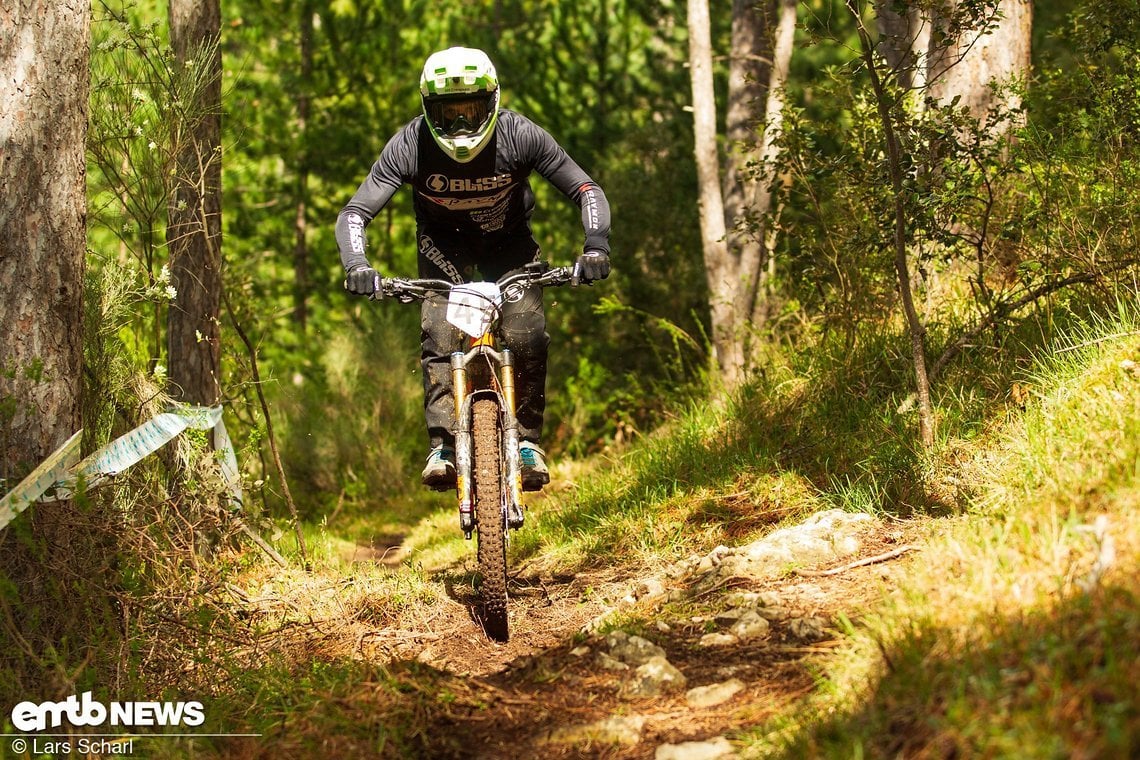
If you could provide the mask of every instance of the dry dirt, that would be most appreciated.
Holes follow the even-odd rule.
[[[527,576],[525,567],[511,582],[511,640],[504,644],[488,640],[478,626],[477,599],[464,575],[444,577],[452,603],[436,613],[428,628],[396,638],[381,631],[362,637],[360,654],[397,668],[434,669],[451,696],[449,701],[433,704],[423,717],[428,727],[418,741],[430,757],[459,758],[653,758],[659,745],[705,740],[761,723],[812,691],[815,682],[807,664],[836,645],[831,627],[807,641],[793,634],[790,619],[814,616],[830,626],[840,613],[857,621],[869,604],[891,590],[899,568],[917,555],[909,553],[830,575],[793,574],[766,580],[734,578],[713,591],[667,603],[620,603],[642,580],[600,570],[562,577]],[[665,649],[668,660],[686,675],[686,689],[738,678],[746,687],[722,705],[697,710],[686,703],[685,690],[653,698],[629,698],[625,692],[630,673],[607,670],[598,664],[597,653],[606,649],[603,636],[582,634],[583,627],[618,605],[623,619],[637,621],[629,628]],[[786,620],[773,622],[770,636],[715,648],[700,646],[701,636],[718,628],[713,618],[724,605],[723,593],[729,590],[775,594],[789,613]],[[580,739],[570,743],[551,740],[557,730],[600,722],[613,716],[637,716],[641,725],[637,742]],[[883,557],[909,539],[907,526],[878,524],[864,537],[859,553],[831,564],[834,568],[862,558]],[[685,589],[692,580],[667,580],[667,589]]]

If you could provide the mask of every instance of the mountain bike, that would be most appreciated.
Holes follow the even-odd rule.
[[[510,349],[500,348],[497,332],[503,302],[515,300],[523,288],[578,285],[577,268],[551,266],[546,262],[535,262],[494,282],[455,283],[434,279],[382,278],[379,289],[381,294],[407,304],[439,293],[448,295],[447,321],[470,336],[469,347],[451,354],[452,389],[455,413],[456,488],[460,527],[468,541],[477,534],[477,558],[483,625],[487,635],[502,642],[509,639],[506,554],[510,532],[523,526],[522,479],[515,394],[514,358]]]

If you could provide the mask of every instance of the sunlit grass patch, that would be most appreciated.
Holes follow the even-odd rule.
[[[252,733],[260,735],[249,739],[195,739],[194,757],[234,757],[271,755],[277,757],[422,757],[431,745],[437,752],[446,742],[446,738],[424,735],[423,728],[432,712],[447,712],[451,703],[460,703],[457,709],[468,709],[478,696],[460,680],[412,663],[389,666],[345,658],[317,658],[302,662],[270,661],[259,667],[234,672],[222,697],[204,699],[207,716],[230,733]],[[147,745],[159,751],[154,757],[187,757],[188,749],[181,741]]]
[[[967,517],[932,525],[919,563],[910,563],[904,586],[875,613],[849,632],[849,645],[821,663],[824,684],[794,717],[784,716],[741,737],[757,755],[841,757],[876,756],[1133,757],[1140,747],[1140,578],[1135,571],[1140,562],[1140,413],[1140,338],[1127,318],[1118,323],[1095,325],[1069,339],[1026,380],[1032,389],[1025,414],[1015,418],[969,457],[958,447],[947,450],[959,478],[971,481],[972,505]]]
[[[406,535],[404,541],[408,563],[430,570],[439,570],[462,560],[465,555],[473,554],[475,550],[474,539],[467,541],[460,529],[458,509],[453,502],[435,510],[418,522]]]
[[[539,505],[536,523],[527,525],[514,541],[518,557],[529,557],[541,552],[544,567],[570,569],[592,566],[617,565],[653,570],[722,544],[735,545],[747,543],[779,526],[825,507],[824,502],[811,484],[795,473],[744,467],[734,477],[690,487],[676,481],[624,493],[624,500],[616,500],[608,509],[605,501],[594,501],[576,493],[546,500]]]
[[[967,626],[948,623],[935,613],[892,631],[883,643],[884,660],[871,669],[867,664],[878,661],[869,640],[846,656],[851,659],[839,668],[844,686],[821,692],[817,702],[848,705],[838,717],[825,718],[807,730],[793,723],[788,744],[773,740],[781,726],[769,726],[767,739],[753,746],[758,753],[794,757],[896,757],[1131,757],[1137,752],[1140,733],[1140,659],[1136,642],[1140,627],[1137,592],[1140,579],[1132,578],[1123,584],[1106,586],[1093,595],[1073,594],[1047,607],[1027,607],[1016,613],[979,615]]]

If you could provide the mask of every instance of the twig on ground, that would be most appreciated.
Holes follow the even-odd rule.
[[[367,638],[391,639],[404,640],[414,640],[419,639],[432,641],[441,639],[444,635],[437,633],[400,630],[380,630],[365,632],[360,638],[361,643]]]
[[[288,568],[288,562],[238,515],[235,514],[230,516],[232,523],[240,530],[258,547],[277,564],[281,567]]]
[[[798,569],[794,572],[798,575],[808,577],[817,577],[837,575],[852,569],[894,559],[910,551],[917,550],[918,547],[908,544],[886,553],[861,559],[838,567],[826,570],[808,570]]]
[[[723,590],[727,588],[745,586],[749,585],[749,578],[741,576],[729,576],[710,587],[691,594],[688,598],[695,600],[715,592]]]

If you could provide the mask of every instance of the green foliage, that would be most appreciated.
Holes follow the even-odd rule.
[[[629,369],[619,378],[599,359],[591,359],[597,352],[588,350],[578,354],[578,368],[567,377],[560,393],[554,394],[559,412],[558,426],[553,432],[553,442],[571,456],[581,456],[614,443],[620,444],[629,440],[631,434],[652,428],[665,413],[688,398],[695,398],[708,387],[701,380],[706,354],[705,347],[676,324],[667,319],[622,303],[616,296],[602,297],[594,308],[596,319],[616,322],[611,331],[640,335],[644,355],[642,365],[648,368],[644,373]]]
[[[789,108],[780,141],[787,174],[783,238],[789,258],[785,287],[808,316],[818,314],[824,330],[840,330],[851,345],[862,321],[873,322],[892,311],[897,287],[894,259],[900,209],[904,223],[902,244],[909,250],[923,287],[929,287],[936,272],[956,264],[976,269],[970,280],[981,302],[989,303],[995,252],[1003,242],[1000,232],[1011,230],[1000,203],[1013,170],[1006,136],[1021,116],[1018,112],[995,111],[983,123],[956,102],[941,103],[929,98],[917,108],[904,86],[907,71],[882,68],[883,104],[869,89],[861,62],[855,59],[830,67],[811,88],[811,105]],[[881,107],[887,107],[892,130],[899,143],[900,188],[896,194]],[[837,44],[849,36],[846,24],[820,22],[812,28],[818,44]],[[956,318],[933,310],[928,319]],[[820,114],[820,100],[834,110]],[[973,17],[962,17],[952,23],[963,26]]]
[[[146,21],[146,9],[108,1],[98,5],[92,27],[91,90],[87,149],[90,220],[88,227],[89,267],[107,269],[148,292],[149,307],[135,309],[121,325],[124,339],[161,382],[164,378],[166,305],[176,297],[167,265],[166,228],[168,208],[175,188],[187,179],[180,177],[179,159],[205,115],[200,109],[201,95],[211,82],[210,62],[216,51],[216,44],[205,44],[183,64],[175,58],[160,24]]]
[[[1131,22],[1119,15],[1134,3],[1088,2],[1073,13],[1058,39],[1067,43],[1063,50],[1050,49],[1041,58],[1039,83],[1029,91],[1030,117],[1019,146],[1018,159],[1025,178],[1018,241],[1035,252],[1033,259],[1018,262],[1026,276],[1059,278],[1088,273],[1103,279],[1108,286],[1128,278],[1127,268],[1135,264],[1136,214],[1140,207],[1137,167],[1140,156],[1140,115],[1133,96],[1140,83],[1140,43],[1129,32]]]
[[[1137,81],[1129,72],[1135,44],[1107,32],[1120,7],[1088,2],[1069,18],[1069,25],[1040,55],[1040,82],[1002,85],[1022,107],[991,113],[983,123],[953,101],[916,103],[905,87],[907,70],[882,68],[883,103],[868,93],[867,72],[857,59],[845,60],[834,51],[851,48],[851,20],[828,14],[826,2],[809,14],[806,28],[814,45],[799,59],[822,62],[821,71],[795,86],[781,142],[786,180],[781,242],[779,296],[789,306],[776,321],[774,339],[796,341],[807,329],[838,335],[849,348],[884,328],[883,319],[896,312],[897,286],[893,263],[899,221],[931,353],[930,372],[935,381],[963,352],[973,357],[979,334],[993,330],[995,343],[1016,321],[1011,316],[1030,306],[1048,311],[1059,305],[1061,290],[1090,282],[1114,293],[1127,286],[1134,268],[1136,160],[1129,108]],[[880,105],[885,105],[900,148],[900,188],[894,193]],[[986,22],[988,4],[959,4],[953,23],[963,27]]]
[[[303,371],[295,371],[273,392],[279,417],[287,422],[288,435],[282,439],[283,457],[305,517],[316,518],[339,501],[358,507],[394,499],[418,483],[418,471],[428,447],[423,429],[419,354],[411,324],[416,311],[393,304],[376,305],[365,301],[356,307],[358,319],[331,332],[319,345],[312,364]],[[324,407],[333,411],[329,414],[313,412]]]

